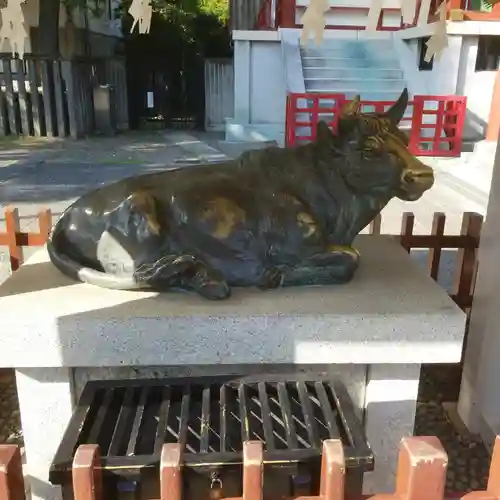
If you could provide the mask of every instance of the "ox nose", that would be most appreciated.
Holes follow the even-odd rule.
[[[434,174],[432,169],[418,160],[419,159],[414,158],[414,159],[404,172],[402,181],[407,185],[412,185],[416,187],[418,186],[426,190],[430,188],[434,183]]]

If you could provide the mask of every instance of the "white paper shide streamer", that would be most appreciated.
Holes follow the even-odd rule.
[[[310,0],[307,8],[301,19],[303,27],[301,34],[301,44],[304,46],[313,34],[315,43],[318,46],[322,43],[326,22],[326,14],[330,7],[329,0]]]
[[[425,56],[426,62],[430,62],[433,55],[438,61],[444,50],[448,45],[446,18],[446,3],[444,0],[436,12],[440,16],[437,22],[432,23],[434,30],[430,38],[426,44],[427,48]],[[366,27],[366,32],[376,32],[379,19],[382,14],[383,0],[372,0],[368,15]],[[401,13],[403,24],[409,25],[414,22],[417,7],[416,0],[400,0]],[[430,0],[422,0],[420,10],[417,22],[418,27],[428,25],[428,17],[430,6]]]
[[[0,9],[0,13],[2,20],[2,26],[0,32],[0,45],[3,49],[4,44],[8,39],[14,58],[17,52],[19,59],[23,58],[25,50],[25,43],[29,36],[27,27],[25,21],[22,5],[25,0],[8,0],[6,7]]]
[[[433,56],[438,60],[439,60],[444,50],[448,45],[447,27],[446,23],[447,9],[446,1],[443,1],[437,10],[436,13],[439,17],[438,21],[434,23],[435,28],[433,34],[426,43],[426,52],[424,60],[429,63]]]
[[[134,19],[130,32],[131,34],[138,23],[140,34],[145,34],[149,33],[152,15],[152,7],[149,0],[133,0],[129,8],[128,12]]]

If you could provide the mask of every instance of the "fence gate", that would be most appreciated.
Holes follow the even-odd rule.
[[[226,118],[234,116],[234,68],[232,59],[226,58],[220,58],[216,59],[205,59],[205,130],[210,131],[224,131],[225,123]]]
[[[415,96],[408,104],[408,109],[412,110],[411,114],[404,116],[400,124],[409,126],[410,136],[408,149],[416,156],[434,156],[449,157],[460,156],[462,144],[466,109],[466,96]],[[314,140],[316,136],[316,127],[319,120],[326,121],[332,130],[336,130],[341,106],[346,100],[344,94],[316,93],[290,93],[287,97],[285,134],[287,147],[301,142]],[[388,101],[361,101],[361,108],[363,112],[384,112],[395,103]]]

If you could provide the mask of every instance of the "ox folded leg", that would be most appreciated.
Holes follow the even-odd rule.
[[[206,298],[214,300],[226,299],[230,294],[230,288],[221,274],[203,262],[191,255],[167,255],[149,265],[144,265],[136,271],[135,275],[136,279],[143,281],[153,288],[156,289],[180,288],[194,291]]]
[[[194,291],[203,297],[212,300],[219,300],[227,298],[230,296],[231,290],[221,273],[212,268],[203,262],[197,261],[195,265],[185,273],[182,279],[183,287]]]
[[[315,255],[309,258],[297,266],[287,270],[284,274],[282,282],[282,286],[321,285],[349,282],[351,280],[359,264],[359,254],[356,249],[348,246],[330,246],[327,252]]]

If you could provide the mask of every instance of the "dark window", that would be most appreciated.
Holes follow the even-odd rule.
[[[500,36],[488,35],[479,36],[479,40],[476,60],[475,71],[495,71],[499,69],[500,57]]]
[[[428,62],[425,61],[425,56],[427,49],[426,43],[431,37],[423,37],[419,38],[418,45],[419,63],[418,64],[419,70],[424,70],[431,71],[433,68],[434,56],[432,56],[431,60]]]

